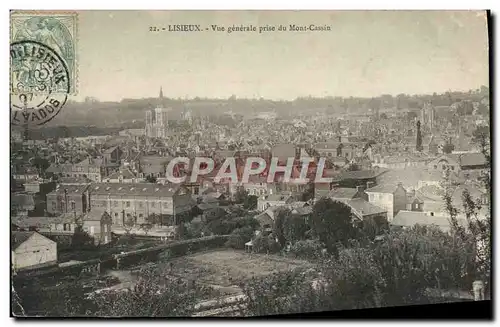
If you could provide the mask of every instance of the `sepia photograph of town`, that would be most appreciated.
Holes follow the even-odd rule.
[[[375,315],[383,310],[413,309],[425,318],[435,311],[450,318],[481,312],[475,305],[490,306],[492,294],[491,260],[490,39],[491,17],[489,11],[294,11],[54,10],[11,10],[9,35],[10,139],[10,268],[11,313],[13,317],[157,318],[182,317],[286,317]]]

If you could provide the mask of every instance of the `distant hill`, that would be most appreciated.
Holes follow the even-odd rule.
[[[281,117],[295,116],[319,110],[340,114],[357,112],[361,113],[366,112],[370,109],[414,109],[421,108],[425,102],[430,101],[436,106],[448,106],[456,102],[464,100],[478,101],[489,96],[489,89],[483,86],[479,89],[466,92],[447,92],[442,94],[422,95],[412,95],[400,94],[396,96],[384,95],[372,98],[338,97],[332,97],[316,98],[312,97],[298,98],[292,101],[277,101],[262,99],[239,99],[233,96],[227,99],[175,99],[165,98],[162,106],[171,108],[170,119],[178,120],[184,110],[189,109],[196,116],[220,115],[229,111],[246,117],[255,115],[260,112],[274,111]],[[103,102],[95,101],[79,102],[69,101],[54,120],[50,121],[47,126],[88,126],[105,127],[144,126],[145,112],[150,109],[154,108],[158,101],[158,98],[146,98],[142,99],[125,99],[119,102]]]

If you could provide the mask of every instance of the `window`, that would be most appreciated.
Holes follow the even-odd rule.
[[[139,208],[143,208],[143,203],[141,200],[139,203]]]
[[[118,207],[118,201],[113,201],[113,203],[114,207]]]
[[[118,213],[114,213],[115,218],[117,218],[118,217]]]
[[[56,209],[56,202],[54,201],[52,201],[52,210],[55,211]]]
[[[452,171],[453,170],[454,170],[455,167],[454,166],[450,166]]]
[[[139,214],[139,218],[143,218],[143,214]]]
[[[126,203],[126,207],[130,207],[130,201],[127,201]]]
[[[71,209],[74,210],[76,209],[76,206],[75,201],[71,201]]]
[[[154,202],[151,202],[151,207],[154,208],[156,207],[156,202],[152,201]]]
[[[169,207],[169,203],[168,202],[164,202],[163,205],[164,208],[168,208]]]
[[[434,165],[434,169],[437,169],[437,165]]]

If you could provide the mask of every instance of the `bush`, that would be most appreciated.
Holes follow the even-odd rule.
[[[259,253],[275,253],[280,251],[280,246],[273,235],[271,233],[269,236],[265,236],[259,235],[253,240],[253,251]]]
[[[247,226],[242,228],[238,228],[233,231],[229,237],[228,241],[225,244],[225,246],[230,247],[236,249],[244,249],[245,245],[245,243],[249,241],[252,238],[254,231],[250,226]]]
[[[310,259],[316,259],[321,256],[321,252],[323,248],[322,244],[317,240],[302,240],[295,243],[290,247],[289,254],[297,258]]]

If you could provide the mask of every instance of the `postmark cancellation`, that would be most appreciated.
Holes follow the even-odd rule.
[[[69,71],[69,94],[74,95],[78,94],[78,62],[77,53],[78,31],[78,14],[75,12],[65,12],[53,11],[49,12],[41,11],[12,11],[11,15],[10,42],[34,41],[39,43],[54,51],[61,59]]]

